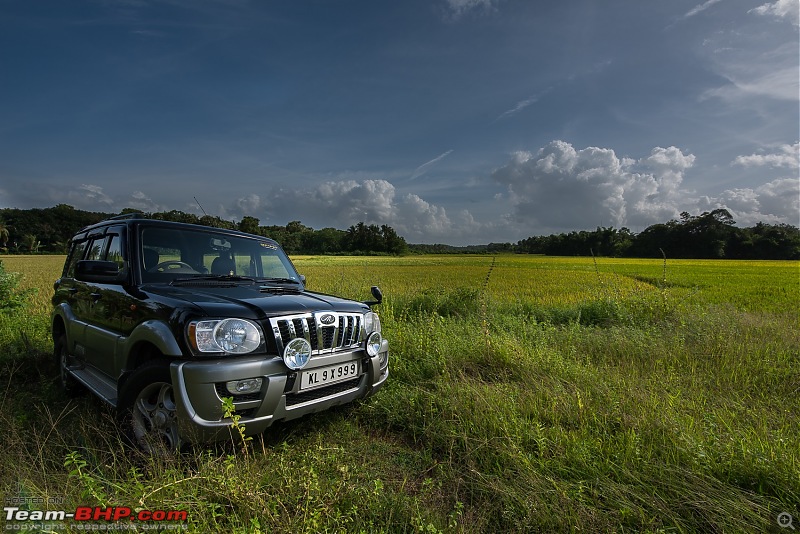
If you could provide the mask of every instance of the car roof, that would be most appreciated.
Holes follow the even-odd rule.
[[[223,233],[228,235],[261,240],[277,244],[274,240],[267,237],[247,233],[236,230],[189,223],[152,219],[138,213],[132,213],[113,217],[85,227],[80,230],[74,235],[72,239],[81,238],[93,233],[104,230],[109,227],[122,225],[130,227],[141,226],[152,226],[199,231],[212,231],[216,233]]]

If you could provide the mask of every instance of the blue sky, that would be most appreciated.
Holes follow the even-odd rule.
[[[798,1],[502,0],[307,1],[203,0],[0,0],[0,207],[47,207],[63,202],[82,209],[113,212],[129,207],[149,211],[176,209],[200,214],[194,196],[208,213],[236,220],[251,214],[267,225],[297,220],[315,228],[343,228],[360,221],[393,226],[410,242],[463,244],[518,240],[533,235],[614,225],[640,231],[651,224],[720,207],[728,208],[741,225],[764,222],[800,224],[799,132],[800,128]]]

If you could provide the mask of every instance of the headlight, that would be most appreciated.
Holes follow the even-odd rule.
[[[373,312],[369,312],[364,315],[364,321],[365,331],[368,335],[373,332],[381,332],[381,325],[380,320],[377,314]]]
[[[368,337],[366,344],[366,348],[367,354],[371,357],[376,356],[380,351],[381,346],[382,342],[382,337],[380,332],[372,332]]]
[[[259,327],[250,321],[243,319],[232,319],[193,321],[189,324],[188,331],[189,341],[198,352],[207,353],[215,353],[222,352],[236,354],[243,354],[251,352],[261,346],[263,337]]]
[[[306,365],[310,359],[311,355],[311,345],[305,338],[294,338],[286,346],[284,350],[283,357],[285,364],[291,369],[295,370],[300,369]]]

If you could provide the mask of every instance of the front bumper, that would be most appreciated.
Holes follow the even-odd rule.
[[[299,391],[300,381],[296,372],[289,371],[279,356],[234,358],[205,361],[175,361],[170,368],[178,414],[181,437],[189,442],[207,442],[231,439],[231,420],[223,416],[222,397],[234,397],[235,414],[242,415],[238,423],[244,426],[246,435],[260,434],[276,421],[294,419],[372,395],[382,387],[389,375],[388,356],[388,342],[383,340],[380,353],[371,359],[362,348],[354,351],[314,356],[305,370],[355,361],[360,361],[360,374],[351,379],[303,392]],[[263,382],[260,391],[251,395],[235,396],[220,388],[225,382],[260,377]]]

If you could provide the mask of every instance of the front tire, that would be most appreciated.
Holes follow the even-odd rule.
[[[54,346],[54,356],[55,362],[59,371],[59,380],[62,388],[68,396],[76,396],[84,390],[74,377],[68,372],[68,368],[73,364],[73,359],[68,350],[68,345],[66,335],[61,333],[55,341]]]
[[[179,452],[184,444],[179,433],[177,408],[168,360],[155,360],[146,363],[132,373],[124,385],[118,405],[118,416],[127,437],[133,444],[145,452],[155,456],[168,456]]]

